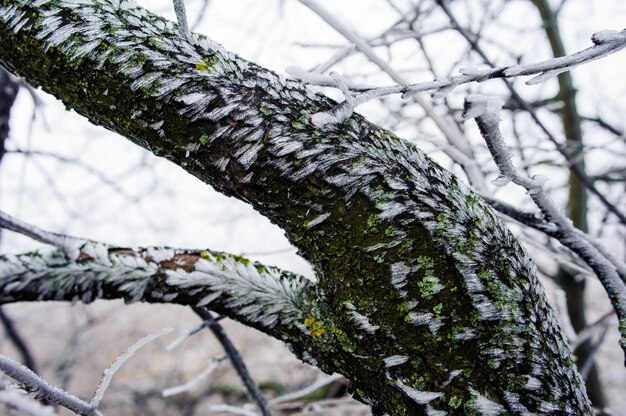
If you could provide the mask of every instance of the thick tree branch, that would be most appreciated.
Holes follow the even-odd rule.
[[[289,342],[296,354],[326,371],[342,373],[351,380],[357,397],[373,406],[375,412],[399,415],[465,412],[558,413],[592,414],[579,376],[572,364],[569,350],[545,298],[532,263],[493,211],[453,176],[408,143],[354,114],[342,123],[322,131],[305,122],[310,115],[336,104],[222,49],[219,45],[195,33],[190,42],[174,25],[122,0],[79,2],[0,0],[0,63],[58,97],[76,111],[177,164],[220,191],[246,201],[285,230],[288,238],[314,266],[319,281],[314,289],[298,279],[275,272],[273,279],[253,278],[256,292],[240,290],[249,279],[230,279],[219,274],[216,263],[243,273],[264,274],[254,266],[226,255],[183,252],[113,249],[103,245],[89,246],[84,259],[71,261],[61,251],[4,257],[0,278],[4,300],[107,298],[204,304]]]
[[[217,311],[275,336],[292,333],[295,324],[303,321],[308,307],[308,282],[303,278],[232,255],[205,251],[179,250],[159,247],[155,248],[136,249],[111,247],[102,243],[88,242],[82,247],[78,258],[69,260],[61,250],[42,250],[19,255],[0,255],[0,303],[33,300],[78,300],[87,303],[97,299],[124,299],[128,302],[148,302],[208,306]]]

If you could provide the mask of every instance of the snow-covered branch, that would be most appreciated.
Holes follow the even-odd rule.
[[[80,248],[88,241],[83,239],[46,231],[32,225],[19,220],[0,210],[0,228],[6,229],[24,235],[42,243],[51,245],[63,250],[68,257],[74,259],[78,259]]]
[[[355,107],[373,99],[395,94],[402,94],[403,98],[422,92],[432,92],[433,98],[442,98],[456,88],[461,85],[473,82],[483,82],[487,80],[498,78],[511,78],[530,75],[537,75],[525,83],[529,85],[541,83],[555,77],[561,73],[572,69],[579,65],[593,61],[617,52],[626,47],[626,29],[619,31],[613,31],[607,30],[598,32],[592,36],[593,46],[573,54],[567,56],[550,59],[537,63],[523,64],[487,69],[475,69],[467,68],[459,70],[461,74],[445,79],[413,84],[381,87],[352,86],[348,92],[337,84],[335,75],[326,77],[320,74],[310,74],[298,68],[288,68],[289,73],[307,83],[315,85],[336,87],[344,93],[345,100],[332,109],[312,115],[309,119],[311,123],[317,127],[322,127],[327,124],[342,122],[353,113]]]
[[[546,179],[543,175],[536,175],[532,178],[519,174],[511,161],[511,156],[500,132],[500,110],[502,102],[496,99],[481,95],[476,94],[466,97],[464,117],[469,118],[475,118],[477,124],[490,152],[492,157],[500,172],[498,178],[492,182],[497,186],[503,186],[510,181],[524,188],[542,213],[545,223],[553,225],[557,230],[549,230],[560,242],[578,255],[596,274],[602,283],[610,298],[620,320],[620,330],[622,337],[621,345],[626,350],[626,282],[622,279],[621,272],[626,266],[614,258],[603,255],[607,251],[599,249],[588,239],[583,236],[561,212],[548,194],[544,186]]]
[[[56,414],[54,407],[42,405],[27,395],[27,393],[13,385],[12,386],[2,385],[0,388],[0,403],[3,403],[13,410],[17,412],[21,415],[38,416],[55,416]]]
[[[115,374],[129,358],[130,358],[142,347],[156,339],[172,332],[173,328],[166,327],[152,333],[140,339],[128,348],[112,363],[110,367],[105,370],[98,386],[89,404],[92,408],[97,408],[105,393],[112,379]]]
[[[27,391],[35,393],[40,397],[44,398],[50,402],[64,407],[79,415],[86,416],[102,416],[102,414],[93,406],[73,395],[52,385],[26,367],[9,357],[0,355],[0,370],[7,375],[19,382]]]
[[[37,299],[42,300],[80,299],[84,302],[90,302],[98,298],[123,298],[128,301],[169,302],[193,306],[207,306],[216,307],[227,315],[259,327],[270,329],[278,325],[289,325],[301,320],[310,284],[305,278],[231,254],[201,250],[172,249],[167,247],[123,248],[48,232],[2,213],[0,226],[55,245],[67,241],[83,243],[75,245],[72,257],[62,250],[41,250],[24,254],[0,256],[0,303]]]
[[[460,181],[411,144],[355,114],[348,121],[322,132],[305,122],[311,114],[334,105],[332,101],[242,59],[195,33],[190,43],[175,26],[130,3],[101,0],[66,2],[27,2],[0,0],[0,42],[1,64],[39,84],[82,114],[180,166],[219,191],[246,201],[280,227],[318,273],[315,288],[298,277],[221,253],[156,248],[133,249],[90,243],[82,247],[77,260],[68,259],[62,250],[1,258],[0,301],[50,299],[90,301],[98,297],[202,305],[264,331],[290,344],[298,356],[329,373],[338,372],[352,380],[362,400],[371,404],[375,413],[403,414],[454,413],[459,406],[479,414],[503,408],[518,412],[543,414],[558,411],[588,415],[591,409],[561,332],[548,306],[531,260],[494,212]],[[76,96],[76,84],[93,93]],[[119,116],[141,110],[141,114],[131,120]]]
[[[97,409],[104,394],[113,377],[126,360],[133,356],[136,351],[153,340],[171,332],[173,328],[164,328],[140,339],[130,347],[104,372],[100,383],[90,402],[88,403],[73,395],[57,387],[50,384],[41,377],[28,368],[9,357],[0,355],[0,371],[14,379],[28,392],[36,394],[37,397],[64,407],[79,415],[88,416],[103,416]],[[5,397],[4,401],[11,403],[20,397]],[[40,413],[30,412],[36,414],[43,414],[44,409],[39,409]],[[25,406],[27,405],[18,400],[18,405]],[[30,405],[28,409],[38,409]]]

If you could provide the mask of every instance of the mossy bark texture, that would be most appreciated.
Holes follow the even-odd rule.
[[[249,304],[240,307],[253,314],[275,314],[278,318],[251,322],[235,303],[203,297],[204,301],[287,342],[298,356],[328,372],[339,372],[350,378],[355,396],[370,404],[376,413],[397,415],[502,414],[592,414],[581,380],[528,257],[496,215],[465,186],[412,145],[355,114],[343,123],[316,130],[307,120],[315,112],[331,109],[336,103],[233,54],[201,35],[181,36],[176,26],[124,0],[61,1],[57,0],[18,1],[0,0],[0,64],[62,100],[68,107],[178,165],[221,192],[244,200],[279,226],[316,270],[318,283],[285,290],[285,295],[305,300],[289,303],[289,318],[283,319],[281,307],[265,309]],[[166,257],[141,255],[144,262],[169,271],[163,285],[186,288],[199,282],[202,273],[219,275],[211,265],[217,257],[197,258],[191,267],[173,267]],[[19,286],[35,288],[43,273],[15,265],[28,259],[3,257],[7,265],[0,279],[4,302],[20,300]],[[68,298],[89,292],[85,300],[129,295],[106,293],[105,284],[95,291],[82,290],[104,274],[92,273],[93,278],[66,285],[62,283],[34,298]],[[52,255],[58,267],[82,266],[107,267],[108,248],[75,257]],[[133,291],[131,300],[153,300],[149,289]],[[271,275],[280,283],[282,274]]]

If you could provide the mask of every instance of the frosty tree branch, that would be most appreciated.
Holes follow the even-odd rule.
[[[37,402],[36,400],[29,397],[24,392],[17,390],[17,386],[3,383],[0,387],[0,403],[3,403],[11,408],[12,410],[21,412],[22,415],[39,416],[55,416],[54,408],[50,406],[45,406]]]
[[[500,173],[497,179],[492,182],[497,186],[504,186],[510,181],[525,188],[543,215],[546,223],[556,226],[556,233],[559,241],[574,252],[589,265],[599,278],[608,293],[614,307],[620,320],[620,330],[622,334],[622,346],[626,350],[626,282],[620,274],[625,268],[624,264],[611,257],[607,258],[603,253],[586,238],[581,236],[581,232],[577,231],[570,221],[561,213],[544,188],[546,178],[540,175],[530,178],[519,175],[511,161],[511,156],[505,144],[499,129],[500,117],[500,111],[503,101],[475,94],[466,98],[464,117],[469,118],[475,118],[476,122]]]
[[[202,35],[192,34],[192,43],[172,24],[126,1],[113,0],[28,2],[0,0],[0,63],[35,85],[39,85],[91,120],[168,159],[225,194],[242,199],[280,226],[315,270],[319,281],[315,286],[294,275],[226,254],[172,249],[125,249],[87,242],[75,259],[58,250],[0,257],[0,302],[46,299],[83,300],[122,297],[130,301],[167,302],[209,307],[289,343],[296,355],[330,373],[341,373],[354,382],[355,395],[378,412],[396,415],[466,412],[484,413],[592,414],[562,333],[547,304],[532,262],[494,212],[462,183],[407,142],[354,114],[342,123],[318,129],[306,122],[310,116],[337,103],[234,55]]]
[[[557,76],[561,73],[572,69],[579,65],[593,61],[617,52],[626,47],[626,29],[618,32],[609,30],[598,32],[592,36],[593,46],[568,56],[549,59],[538,63],[524,64],[488,69],[460,69],[461,74],[450,78],[414,84],[380,87],[352,87],[348,91],[337,84],[336,76],[324,76],[320,74],[310,74],[298,68],[288,68],[290,74],[310,84],[315,85],[335,87],[344,92],[345,100],[332,109],[317,113],[311,116],[309,121],[319,128],[330,123],[339,123],[349,117],[357,106],[369,101],[389,95],[402,94],[403,98],[422,92],[432,92],[433,98],[441,98],[448,94],[458,86],[473,82],[483,82],[487,80],[499,78],[512,78],[521,76],[536,75],[525,84],[532,85],[542,83]]]
[[[567,149],[557,141],[555,137],[541,120],[535,110],[519,95],[510,82],[502,77],[504,83],[511,93],[511,97],[524,111],[528,112],[537,125],[541,128],[546,135],[549,141],[553,143],[559,153],[565,158],[572,173],[579,179],[581,184],[597,197],[607,208],[611,212],[619,219],[622,224],[626,226],[626,215],[605,197],[603,193],[598,190],[593,181],[589,178],[585,172],[584,167],[580,165],[578,160],[575,160]],[[440,7],[448,17],[453,26],[468,42],[471,46],[483,59],[486,64],[493,68],[495,66],[490,60],[478,44],[477,40],[466,30],[460,24],[444,0],[436,0]],[[575,105],[571,101],[566,105],[567,113],[575,113]],[[558,52],[557,56],[561,55],[565,55],[565,50]],[[573,86],[569,86],[565,90],[574,91]],[[571,132],[566,131],[566,135],[571,136]],[[579,135],[578,140],[582,139]]]
[[[100,402],[107,388],[113,377],[126,360],[127,360],[139,349],[151,341],[172,331],[172,328],[164,328],[139,340],[126,350],[104,373],[100,383],[90,402],[87,403],[75,396],[63,390],[51,385],[38,375],[31,370],[19,363],[9,357],[0,355],[0,371],[11,377],[20,383],[27,391],[35,394],[51,403],[55,403],[68,409],[79,415],[86,416],[102,416],[102,413],[97,410]]]
[[[0,211],[0,228],[10,230],[29,237],[37,241],[57,247],[61,249],[71,258],[77,258],[79,254],[79,248],[84,245],[87,241],[82,239],[45,231],[10,216],[2,211]]]
[[[128,301],[168,302],[194,306],[208,306],[253,326],[269,329],[292,324],[303,319],[309,282],[304,278],[230,254],[206,251],[173,249],[165,247],[131,248],[120,248],[97,242],[46,232],[0,212],[1,226],[33,237],[54,236],[39,240],[55,244],[61,242],[61,251],[45,250],[18,255],[0,256],[0,303],[31,299],[46,300],[79,299],[85,303],[100,298],[123,298]],[[81,241],[69,257],[63,249],[65,241]],[[5,226],[16,223],[20,226]]]
[[[51,385],[39,376],[26,367],[6,356],[0,356],[0,370],[20,383],[27,391],[36,393],[50,402],[64,407],[79,415],[86,416],[103,416],[98,410],[77,397],[69,393]]]

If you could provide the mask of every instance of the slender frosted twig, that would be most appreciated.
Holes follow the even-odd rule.
[[[464,116],[476,118],[476,122],[500,173],[494,184],[502,186],[510,181],[525,188],[530,196],[542,213],[546,221],[555,225],[558,230],[555,234],[560,242],[578,255],[596,274],[606,290],[620,320],[621,346],[626,351],[626,287],[618,272],[619,267],[606,258],[598,249],[585,238],[581,237],[569,219],[565,218],[544,189],[545,178],[538,175],[532,178],[525,177],[518,174],[510,160],[511,156],[504,142],[499,128],[500,118],[500,110],[498,100],[480,95],[474,94],[466,97]]]
[[[129,347],[126,351],[115,360],[111,366],[104,371],[103,376],[90,402],[90,406],[96,408],[99,404],[114,375],[128,359],[134,355],[136,351],[152,341],[173,331],[173,328],[167,327],[159,330],[142,338]]]
[[[554,136],[546,126],[540,119],[536,111],[517,92],[511,83],[507,79],[502,78],[505,85],[509,90],[514,101],[518,104],[520,108],[529,113],[532,118],[546,135],[549,141],[553,143],[558,152],[567,160],[569,167],[579,179],[583,185],[601,201],[608,209],[612,213],[617,217],[622,224],[626,225],[626,215],[613,204],[598,190],[593,181],[589,178],[580,164],[570,156],[569,152],[558,142]],[[441,0],[437,0],[437,3],[448,17],[453,26],[468,42],[471,46],[492,69],[495,66],[480,47],[475,39],[459,23],[445,1]],[[597,33],[592,36],[592,40],[596,46],[604,44],[614,45],[617,48],[613,52],[617,51],[625,46],[626,29],[619,32],[611,31],[602,31]],[[558,72],[552,73],[549,71],[543,73],[555,76],[564,71],[557,69]],[[593,47],[569,56],[574,56],[594,48]],[[561,63],[569,57],[559,57]],[[508,67],[508,69],[513,69],[520,66]],[[599,58],[597,57],[592,57],[589,61]],[[554,60],[549,60],[539,64],[543,64]],[[572,66],[580,65],[580,62]],[[550,77],[546,77],[542,80],[546,80]]]
[[[340,374],[332,374],[334,375],[327,376],[304,388],[275,398],[269,401],[270,405],[276,405],[282,403],[299,399],[312,393],[327,385],[331,384],[336,381],[346,378]]]
[[[10,406],[13,410],[18,411],[20,415],[43,416],[54,416],[56,413],[53,406],[43,406],[34,400],[14,389],[6,389],[0,391],[0,402]]]
[[[194,312],[207,322],[209,327],[224,349],[232,364],[246,388],[248,392],[259,408],[263,416],[271,416],[272,414],[267,403],[260,390],[250,375],[239,353],[221,326],[210,311],[203,307],[193,307]]]
[[[218,404],[216,405],[212,405],[208,407],[207,411],[213,413],[230,413],[235,415],[248,416],[258,416],[258,413],[244,408],[223,404]]]
[[[521,224],[525,225],[542,232],[558,240],[561,237],[560,230],[555,224],[547,222],[544,218],[539,218],[536,214],[521,211],[515,207],[484,194],[480,196],[495,209]],[[577,234],[580,238],[586,240],[603,256],[612,263],[622,281],[626,284],[626,264],[618,259],[603,246],[599,241],[588,234],[574,228],[573,232]]]
[[[184,1],[185,0],[173,0],[174,8],[180,32],[187,40],[192,41],[191,33],[189,29]]]
[[[574,232],[581,238],[586,240],[602,254],[606,258],[616,267],[617,272],[624,283],[626,284],[626,263],[621,261],[611,253],[596,239],[590,235],[581,231],[577,229],[574,229]]]
[[[10,230],[29,237],[37,241],[47,244],[55,246],[62,249],[68,256],[73,259],[78,257],[80,247],[88,241],[83,239],[50,232],[42,230],[32,225],[19,220],[0,210],[0,228]]]
[[[64,407],[79,415],[88,416],[102,416],[102,414],[94,407],[75,396],[61,389],[51,385],[38,375],[26,367],[9,357],[0,355],[0,370],[20,383],[27,391],[35,393],[39,396],[44,398],[50,402]]]
[[[526,83],[530,85],[547,81],[562,72],[570,70],[579,65],[610,55],[626,47],[626,29],[619,32],[615,31],[604,31],[594,34],[592,38],[594,45],[586,49],[568,56],[555,58],[536,63],[524,64],[481,70],[477,69],[460,69],[461,74],[445,79],[413,84],[381,87],[367,87],[361,86],[351,87],[353,93],[343,102],[331,110],[313,115],[312,123],[319,127],[329,123],[338,123],[351,115],[355,107],[371,100],[389,95],[400,94],[404,97],[418,93],[432,91],[434,95],[441,94],[446,95],[458,86],[473,82],[482,82],[490,79],[501,78],[510,78],[528,75],[538,75]],[[340,88],[332,76],[328,77],[320,74],[310,74],[300,69],[289,67],[289,72],[293,75],[310,84]],[[302,3],[310,0],[301,0]]]
[[[220,365],[227,357],[224,355],[211,360],[210,361],[205,369],[193,378],[184,384],[168,388],[162,391],[162,396],[167,397],[179,394],[188,391],[197,385],[202,381],[210,376]]]
[[[167,346],[165,350],[170,351],[175,349],[185,342],[189,338],[208,326],[208,323],[205,321],[195,327],[191,329],[186,331],[174,340],[169,344]]]
[[[558,231],[557,227],[553,224],[548,223],[542,218],[535,213],[527,212],[522,211],[516,207],[494,198],[490,195],[480,194],[481,198],[495,209],[521,224],[525,225],[551,236]]]

